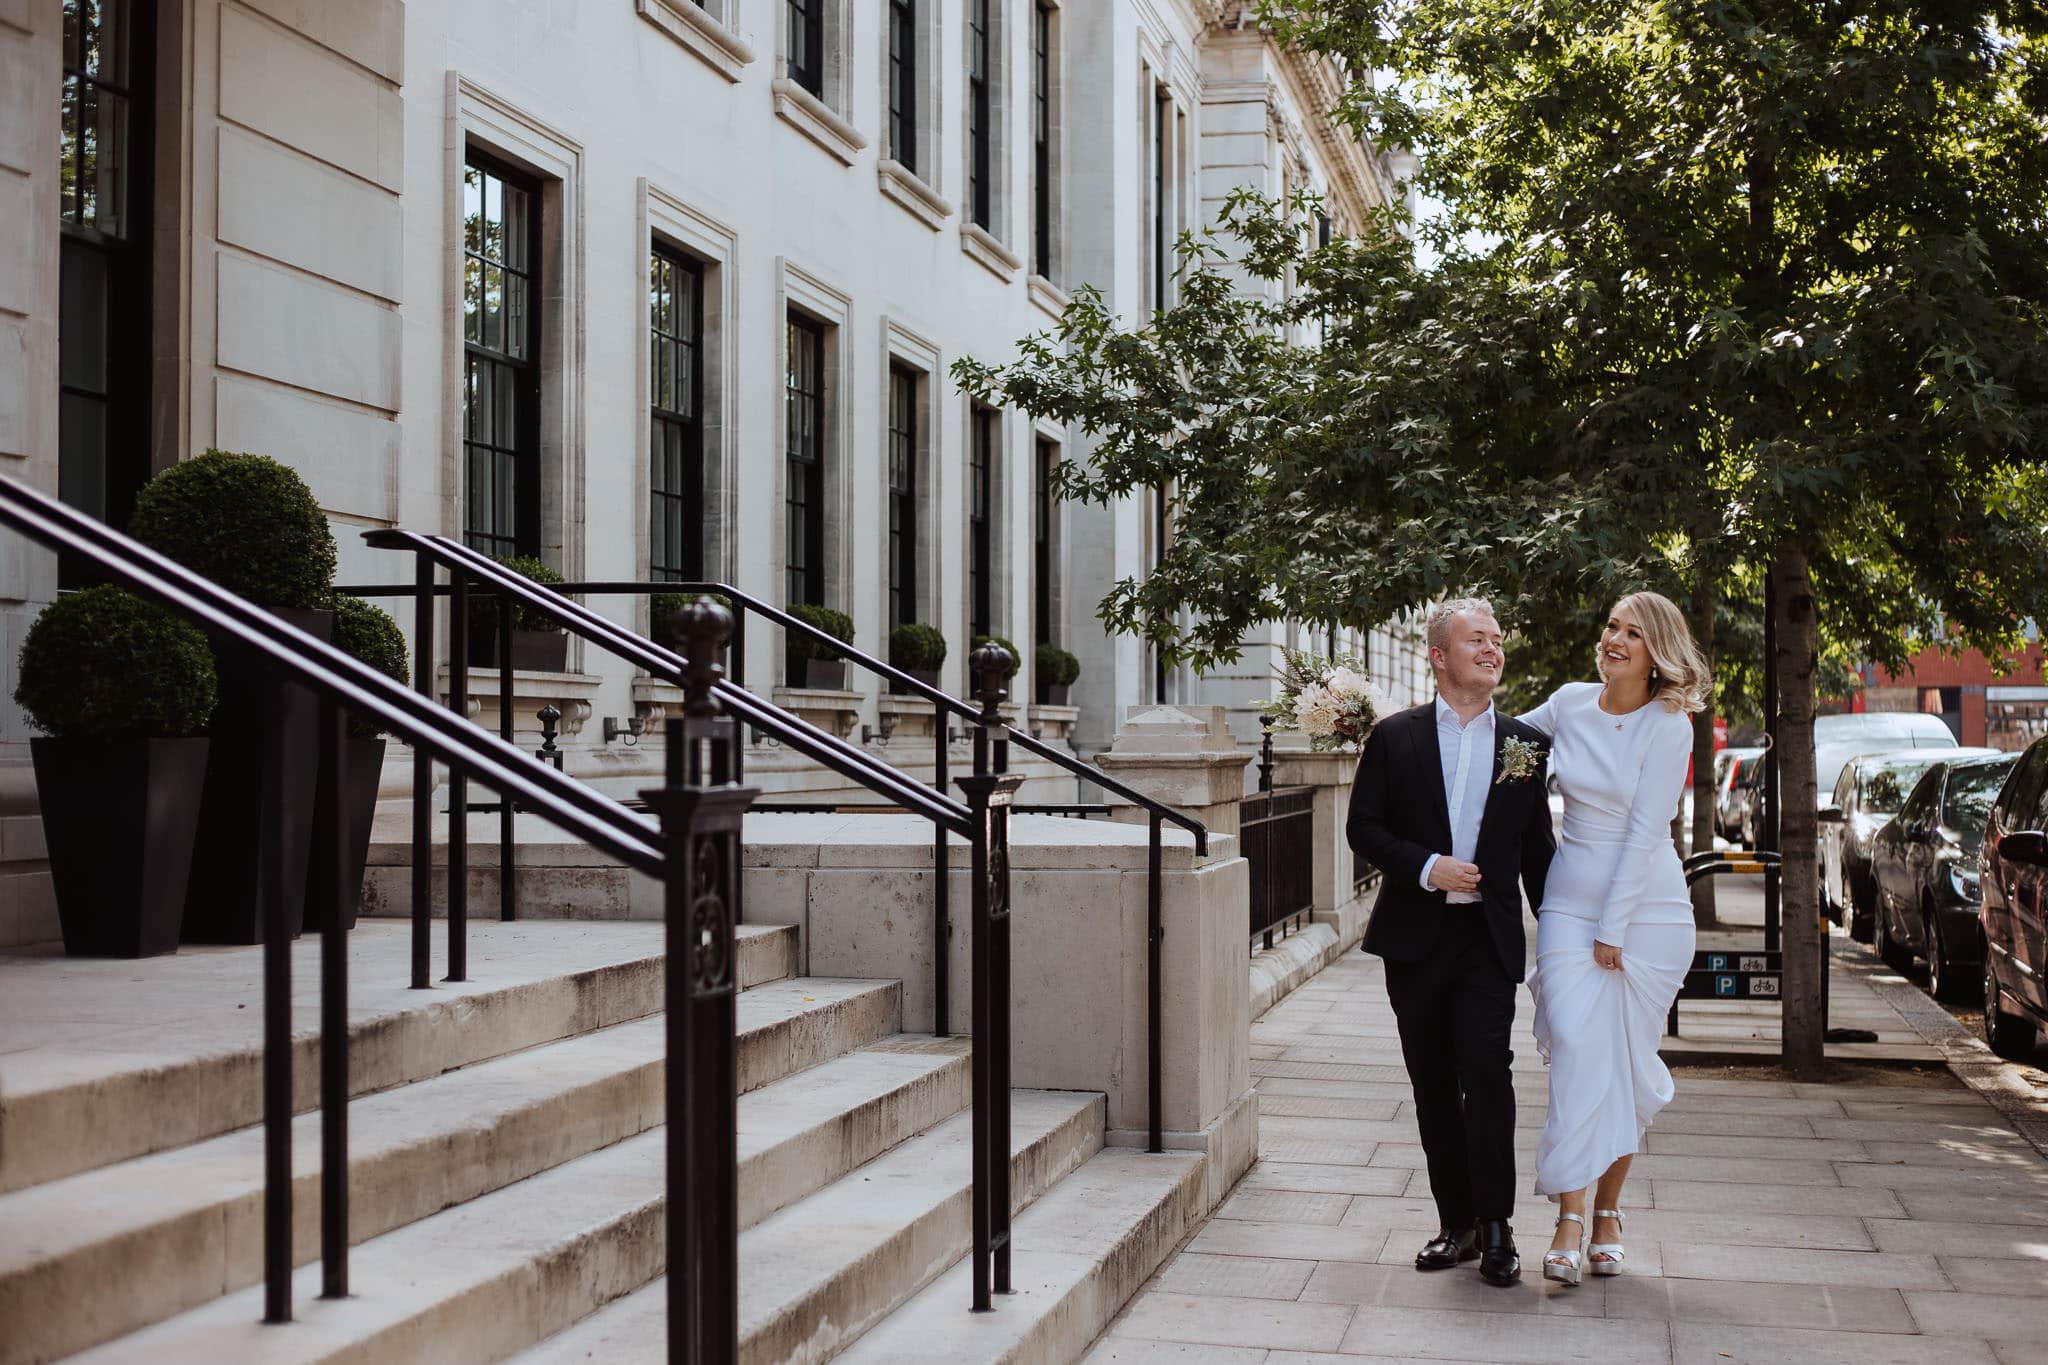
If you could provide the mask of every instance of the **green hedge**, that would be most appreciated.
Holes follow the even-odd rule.
[[[889,662],[894,667],[908,671],[936,671],[942,666],[948,654],[948,646],[942,632],[928,624],[912,622],[900,625],[891,632],[889,644]]]
[[[559,573],[538,559],[530,556],[493,557],[502,566],[542,586],[556,585],[565,581]],[[523,603],[515,602],[513,610],[513,629],[517,631],[558,632],[564,629],[561,623]],[[473,593],[471,597],[472,620],[480,623],[488,630],[497,618],[498,597],[495,593]]]
[[[402,632],[392,615],[373,604],[347,594],[330,595],[329,606],[334,614],[331,642],[339,650],[404,685],[410,685],[408,649]],[[381,732],[379,726],[350,712],[349,731],[359,737],[372,737]]]
[[[103,740],[191,736],[206,733],[216,703],[216,674],[213,655],[203,634],[167,607],[109,584],[64,595],[41,612],[25,636],[19,659],[20,679],[14,697],[37,727],[55,738]]]
[[[650,636],[659,639],[668,639],[673,617],[686,606],[698,601],[711,601],[737,617],[729,600],[718,594],[658,593],[650,598]]]
[[[788,608],[790,615],[846,644],[851,644],[855,637],[854,621],[848,614],[814,604],[800,603]],[[821,642],[792,631],[788,633],[788,649],[793,657],[832,660],[844,657],[840,652]]]
[[[336,565],[336,546],[326,517],[304,480],[290,468],[266,456],[210,450],[159,473],[139,492],[129,531],[142,542],[233,592],[267,607],[313,609],[324,607]]]
[[[1013,678],[1021,666],[1022,654],[1015,645],[1004,637],[989,635],[975,637],[972,648],[978,651],[982,646],[992,643],[1000,646],[1006,650],[1010,658],[1009,668],[1003,675],[1005,679]],[[970,679],[971,683],[978,680]],[[970,671],[972,666],[970,658]]]
[[[1080,665],[1076,656],[1063,648],[1049,644],[1042,644],[1037,647],[1034,660],[1036,677],[1049,687],[1070,686],[1080,676]]]

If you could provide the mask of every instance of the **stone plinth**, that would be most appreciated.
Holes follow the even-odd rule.
[[[1100,1091],[1107,1095],[1110,1142],[1142,1146],[1148,1137],[1146,829],[1114,822],[1020,815],[1012,821],[1013,1083],[1019,1087]],[[745,919],[750,923],[794,923],[803,931],[801,970],[812,976],[901,980],[903,1027],[918,1032],[933,1026],[932,839],[928,823],[901,815],[753,815],[746,821]],[[1256,1112],[1249,1077],[1249,989],[1242,936],[1249,872],[1232,836],[1212,835],[1208,857],[1196,856],[1191,834],[1167,827],[1162,853],[1162,1105],[1166,1144],[1208,1155],[1205,1210],[1222,1198],[1256,1153]],[[953,1031],[966,1034],[971,1020],[971,908],[967,843],[955,838],[949,843],[949,1014]]]
[[[1287,747],[1275,740],[1273,782],[1276,787],[1307,786],[1314,790],[1314,836],[1313,907],[1317,920],[1326,919],[1354,899],[1355,857],[1344,831],[1358,756],[1352,749],[1313,753],[1301,738],[1289,735]]]
[[[1131,706],[1110,750],[1095,755],[1095,762],[1110,776],[1141,793],[1203,821],[1212,833],[1236,834],[1244,785],[1244,770],[1252,756],[1238,749],[1221,706]],[[1144,809],[1109,792],[1104,796],[1116,820],[1144,823],[1148,818]]]

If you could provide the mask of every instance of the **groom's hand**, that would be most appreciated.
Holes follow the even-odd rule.
[[[1431,868],[1429,880],[1432,887],[1443,892],[1476,892],[1480,885],[1480,870],[1476,864],[1457,860],[1448,856],[1439,856]]]

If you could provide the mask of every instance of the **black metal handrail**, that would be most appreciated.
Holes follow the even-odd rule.
[[[0,523],[61,554],[69,554],[104,577],[160,601],[207,632],[217,648],[244,650],[278,679],[308,687],[317,695],[322,780],[315,818],[329,822],[331,847],[340,848],[341,714],[344,707],[457,770],[475,776],[619,861],[665,878],[668,858],[654,824],[458,718],[331,646],[123,534],[11,478],[0,476]],[[264,919],[263,972],[264,1273],[266,1322],[289,1322],[292,1248],[290,942],[279,848],[283,840],[281,803],[269,802],[264,835],[270,871],[261,890]],[[348,1085],[347,970],[344,917],[335,903],[336,869],[316,867],[308,889],[329,901],[316,907],[322,914],[320,1107],[322,1112],[321,1239],[323,1298],[348,1296]],[[270,743],[265,758],[273,781],[283,761],[284,745]],[[264,718],[232,717],[230,723],[276,723],[278,708],[273,700]]]
[[[959,834],[970,843],[974,1022],[970,1062],[975,1081],[973,1105],[974,1307],[989,1309],[990,1295],[1011,1290],[1009,1170],[1010,1150],[1009,805],[1022,778],[1006,774],[999,707],[1011,658],[1000,646],[976,654],[983,709],[975,714],[975,777],[961,780],[966,804],[933,790],[859,748],[761,700],[694,661],[632,632],[549,586],[542,586],[466,545],[438,535],[389,529],[364,533],[369,545],[415,555],[418,631],[430,643],[435,565],[450,571],[454,616],[463,621],[472,581],[500,596],[502,626],[514,602],[690,693],[689,712],[707,704],[733,722],[745,723],[934,824],[934,883],[948,881],[947,833]],[[451,775],[449,810],[449,916],[452,936],[464,904],[457,874],[466,844],[466,798],[458,777]],[[431,814],[422,790],[428,774],[416,769],[414,842],[416,868],[430,852]],[[466,712],[466,648],[460,641],[451,649],[450,711]],[[742,746],[724,744],[721,772],[736,783],[742,771]],[[688,733],[671,726],[667,763],[672,776],[685,766],[678,750]],[[509,631],[500,630],[500,687],[510,676]],[[513,870],[509,843],[501,855],[500,878],[509,882]],[[431,667],[424,654],[417,675],[423,687],[432,688]],[[727,908],[740,904],[737,886],[724,897]],[[678,905],[679,894],[671,881],[667,905]],[[945,957],[944,937],[935,943],[935,956]],[[682,614],[701,619],[701,605]],[[729,866],[739,878],[737,855]]]

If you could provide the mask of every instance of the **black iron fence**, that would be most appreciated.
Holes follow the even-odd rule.
[[[1313,787],[1282,787],[1246,796],[1240,811],[1241,848],[1250,865],[1249,935],[1263,938],[1263,947],[1272,947],[1276,930],[1283,934],[1301,927],[1313,910],[1314,850]]]

